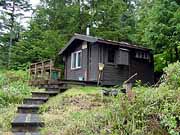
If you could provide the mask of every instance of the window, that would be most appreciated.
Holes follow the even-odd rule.
[[[108,48],[108,62],[110,63],[114,63],[115,61],[115,49],[113,48]]]
[[[136,52],[135,57],[137,58],[149,60],[150,58],[149,54],[144,52]]]
[[[76,69],[81,68],[81,61],[82,57],[81,54],[82,56],[82,51],[76,51],[78,52],[73,52],[71,55],[71,69]]]

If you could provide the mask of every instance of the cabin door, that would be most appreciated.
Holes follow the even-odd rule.
[[[88,72],[88,80],[91,81],[97,81],[98,69],[98,60],[99,62],[98,55],[98,45],[93,44],[89,46],[89,52],[88,50],[89,55],[87,56],[89,56],[88,61],[88,69],[89,67]]]
[[[88,49],[87,58],[87,80],[85,81],[90,81],[91,65],[91,47],[92,46],[88,45]]]

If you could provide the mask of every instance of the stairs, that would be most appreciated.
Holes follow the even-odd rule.
[[[20,106],[18,106],[17,114],[18,113],[26,113],[37,114],[39,110],[40,106],[41,105],[31,104],[33,105],[28,104],[24,104]]]
[[[41,105],[47,102],[49,98],[55,96],[61,92],[62,92],[68,89],[67,87],[64,87],[64,85],[58,87],[54,87],[51,85],[46,85],[44,88],[47,90],[45,91],[40,92],[36,91],[32,92],[32,97],[30,98],[25,98],[23,101],[23,105],[18,106],[17,110],[17,114],[15,118],[11,123],[13,135],[40,135],[39,131],[44,125],[44,123],[42,121],[39,116],[39,109]]]

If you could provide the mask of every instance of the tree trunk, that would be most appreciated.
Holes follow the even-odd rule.
[[[14,21],[15,7],[15,1],[13,1],[12,9],[11,20],[10,32],[10,36],[9,47],[9,54],[8,58],[9,56],[8,61],[8,68],[10,68],[11,62],[11,48],[13,44],[13,37],[14,27],[14,23],[15,19]]]
[[[176,61],[179,60],[179,54],[178,49],[179,48],[175,47],[175,53]]]

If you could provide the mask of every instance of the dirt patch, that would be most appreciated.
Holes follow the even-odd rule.
[[[104,105],[104,102],[99,102],[101,99],[100,100],[101,96],[97,94],[89,94],[87,95],[79,95],[71,97],[65,97],[63,100],[63,106],[72,106],[76,107],[81,110],[82,109],[89,110],[95,108],[100,107]]]

